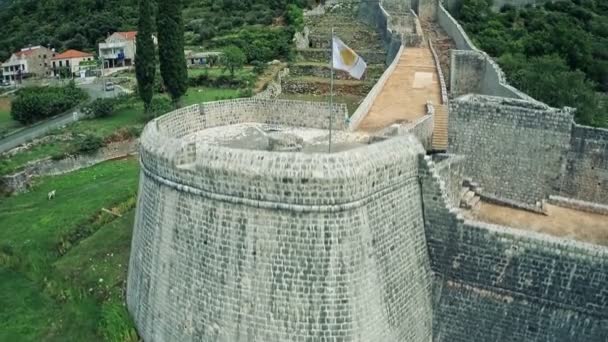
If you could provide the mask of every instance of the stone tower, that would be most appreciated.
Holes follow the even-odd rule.
[[[426,247],[417,161],[424,150],[416,139],[408,135],[337,153],[276,152],[229,147],[204,141],[205,131],[250,121],[281,128],[290,125],[325,128],[328,110],[324,104],[292,101],[269,101],[246,99],[194,106],[171,113],[148,123],[141,138],[141,181],[128,280],[127,301],[140,335],[148,341],[431,341],[432,316],[430,263]]]

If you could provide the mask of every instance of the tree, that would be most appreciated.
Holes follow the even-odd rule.
[[[187,92],[187,69],[184,51],[184,28],[182,14],[182,0],[159,0],[157,23],[158,30],[159,52],[160,69],[164,84],[176,107],[179,105],[180,98]]]
[[[136,44],[135,66],[139,95],[144,103],[144,108],[147,113],[150,109],[150,105],[153,97],[156,71],[156,65],[155,48],[152,34],[153,28],[151,0],[139,0],[139,6],[140,12],[138,26],[138,34]]]
[[[232,77],[234,77],[234,73],[236,69],[241,69],[244,65],[246,60],[246,56],[242,50],[235,46],[230,46],[224,50],[223,62],[225,69],[229,70]]]

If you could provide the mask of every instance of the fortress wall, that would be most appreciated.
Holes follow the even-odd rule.
[[[494,96],[522,99],[533,102],[537,101],[508,84],[504,73],[497,63],[488,55],[476,47],[468,36],[463,28],[450,14],[441,4],[439,4],[437,14],[437,20],[440,25],[455,43],[458,50],[453,50],[451,54],[451,91],[454,97],[470,93]]]
[[[450,206],[457,208],[459,207],[461,198],[461,193],[464,177],[466,158],[462,156],[450,154],[433,155],[436,158],[435,163],[435,169],[440,178],[444,183],[445,190]]]
[[[596,342],[605,341],[608,334],[608,249],[602,247],[499,226],[463,220],[449,203],[445,187],[437,171],[437,165],[427,158],[421,158],[421,177],[426,236],[431,260],[431,267],[435,275],[434,296],[434,341],[466,342],[505,341],[585,341]]]
[[[389,65],[393,62],[399,51],[402,44],[401,38],[397,32],[392,28],[390,26],[390,15],[381,4],[379,0],[374,1],[362,1],[359,5],[359,16],[361,20],[376,28],[381,34],[383,39],[386,52],[387,52],[385,64]],[[365,59],[365,55],[361,57]],[[370,64],[371,62],[366,59]]]
[[[606,129],[588,127],[575,124],[573,126],[569,152],[567,155],[567,162],[559,186],[559,195],[569,197],[585,201],[608,204],[608,130]]]
[[[349,131],[355,131],[369,112],[378,95],[379,95],[383,88],[386,83],[396,68],[399,61],[399,58],[394,58],[390,65],[384,72],[380,78],[373,87],[359,106],[355,112],[350,119],[349,124]],[[401,55],[405,47],[402,44],[397,55]]]
[[[554,109],[525,101],[476,95],[466,95],[450,102],[449,135],[449,152],[466,156],[467,160],[465,174],[483,187],[484,193],[492,196],[521,202],[533,205],[556,191],[556,185],[561,177],[561,171],[570,143],[570,134],[572,123],[572,115],[570,111]]]
[[[141,139],[142,172],[127,289],[127,303],[140,334],[146,341],[254,341],[329,340],[369,341],[429,341],[431,337],[432,308],[430,267],[424,234],[418,170],[418,156],[425,153],[413,135],[403,136],[349,151],[331,154],[274,153],[262,151],[246,151],[174,139],[167,132],[182,134],[197,125],[173,130],[190,111],[178,114],[169,114],[147,124]],[[216,103],[193,118],[211,125],[219,124],[220,104]],[[288,117],[263,111],[258,120],[293,120]],[[184,148],[190,155],[189,164],[183,165],[178,155]],[[255,112],[255,102],[237,101],[233,106],[248,105]],[[227,124],[235,120],[228,111]]]

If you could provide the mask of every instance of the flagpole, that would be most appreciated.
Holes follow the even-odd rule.
[[[331,33],[331,37],[330,41],[331,51],[330,63],[331,67],[330,78],[330,102],[329,111],[330,109],[329,118],[329,136],[328,153],[331,153],[332,137],[333,115],[333,98],[334,76],[334,65],[333,56],[334,50],[333,42],[334,36],[334,29],[332,26]]]

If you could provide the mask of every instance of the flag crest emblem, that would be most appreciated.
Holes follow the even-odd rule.
[[[357,79],[361,79],[367,67],[366,62],[349,47],[337,37],[333,37],[332,42],[332,64],[334,69],[345,71],[349,73],[353,77]]]

